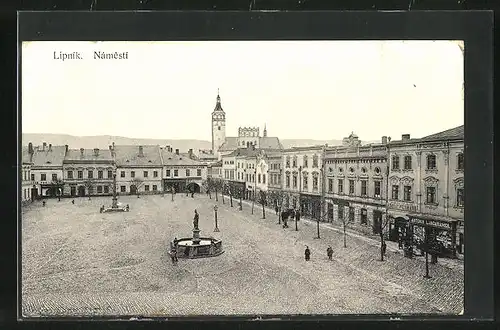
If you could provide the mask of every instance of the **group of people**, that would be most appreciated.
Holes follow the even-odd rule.
[[[305,253],[305,261],[309,261],[311,256],[311,252],[308,246],[306,246]],[[327,256],[329,260],[332,260],[333,256],[333,250],[331,246],[329,246],[326,251],[327,252]]]
[[[283,222],[283,228],[288,228],[288,220],[290,217],[293,221],[294,218],[296,221],[300,221],[300,211],[297,209],[291,209],[281,212],[281,215],[280,215]],[[279,210],[278,206],[275,206],[275,210],[277,215],[279,215]]]

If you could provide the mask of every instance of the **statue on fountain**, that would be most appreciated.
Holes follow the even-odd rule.
[[[196,209],[195,208],[195,213],[194,217],[193,222],[194,229],[198,230],[199,229],[198,224],[199,220],[199,216]]]

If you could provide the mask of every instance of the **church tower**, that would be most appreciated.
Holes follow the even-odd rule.
[[[225,113],[221,105],[221,100],[219,95],[219,91],[218,91],[215,108],[212,114],[212,151],[216,156],[220,147],[225,141],[226,136],[226,132]]]

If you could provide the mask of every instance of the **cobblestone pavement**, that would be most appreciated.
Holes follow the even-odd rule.
[[[424,265],[420,260],[403,258],[399,253],[388,253],[385,262],[379,261],[378,247],[354,236],[347,237],[348,248],[343,248],[342,234],[334,230],[321,229],[321,239],[315,239],[316,224],[306,221],[299,221],[299,231],[281,228],[274,213],[267,212],[266,219],[262,219],[262,208],[255,204],[253,216],[250,205],[244,203],[242,212],[238,210],[236,200],[230,208],[228,199],[224,205],[219,195],[219,233],[214,233],[213,205],[217,202],[205,196],[186,197],[178,194],[173,203],[168,196],[120,197],[120,202],[130,204],[131,212],[99,214],[99,205],[110,203],[110,198],[75,199],[75,206],[68,200],[49,200],[46,207],[34,204],[23,214],[22,243],[22,308],[24,316],[97,315],[162,316],[188,315],[247,314],[430,313],[459,313],[463,307],[463,268],[449,268],[442,264],[430,265],[432,279],[423,279]],[[221,238],[226,252],[219,257],[193,260],[180,260],[176,266],[172,265],[166,251],[169,239],[191,236],[193,214],[195,207],[200,214],[201,235]],[[303,257],[305,244],[311,248],[312,260],[306,263]],[[329,244],[334,250],[333,260],[329,261],[325,255]]]

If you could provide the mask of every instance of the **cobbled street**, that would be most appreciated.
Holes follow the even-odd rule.
[[[266,219],[262,219],[262,207],[256,205],[252,216],[250,204],[244,203],[242,212],[238,210],[238,200],[233,200],[233,208],[219,196],[218,207],[219,232],[213,232],[215,196],[195,195],[195,199],[178,193],[173,202],[170,195],[132,196],[121,196],[119,202],[130,205],[130,212],[99,214],[99,206],[111,204],[111,198],[77,198],[73,206],[70,199],[48,200],[44,208],[39,201],[22,210],[22,316],[105,316],[110,315],[155,316],[253,314],[430,313],[458,314],[463,308],[463,268],[451,268],[442,263],[430,266],[431,279],[424,279],[425,265],[420,259],[409,259],[388,250],[385,261],[381,262],[379,248],[365,240],[351,236],[347,237],[347,248],[343,248],[343,235],[335,230],[321,229],[321,239],[315,239],[316,224],[300,220],[296,232],[293,221],[286,230],[277,224],[277,215],[266,209]],[[191,237],[194,208],[201,214],[199,224],[202,238],[211,236],[222,239],[225,253],[218,257],[192,260],[179,259],[178,265],[173,265],[167,252],[168,242],[174,238]],[[305,245],[309,246],[312,253],[310,262],[304,260]],[[328,260],[325,249],[330,245],[334,249],[333,260]]]

